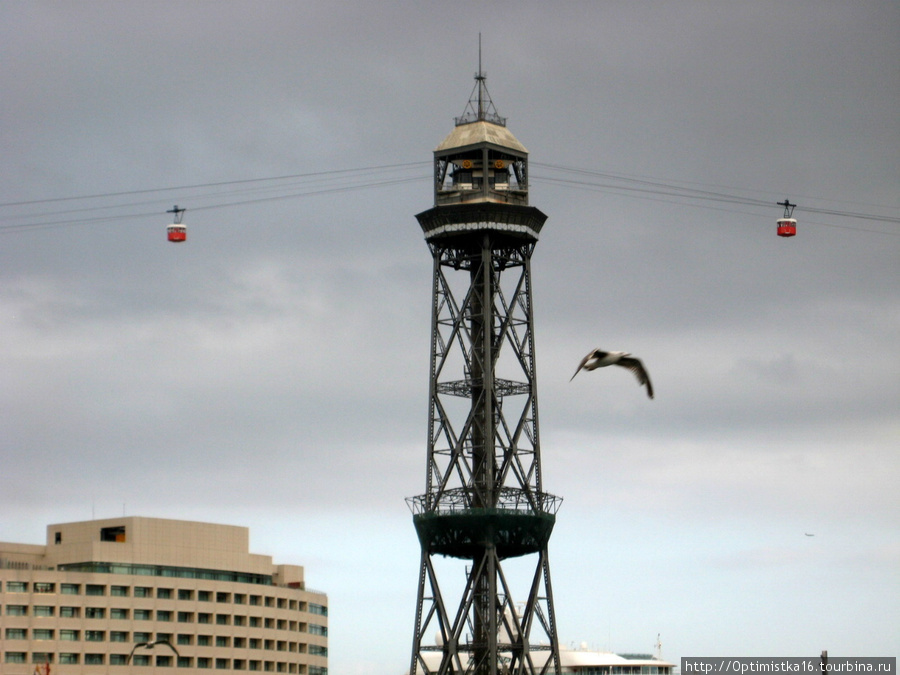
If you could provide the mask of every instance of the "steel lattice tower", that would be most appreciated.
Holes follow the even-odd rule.
[[[506,128],[488,95],[484,75],[479,68],[473,93],[454,129],[434,152],[434,207],[417,215],[433,258],[430,405],[425,494],[408,499],[422,552],[410,673],[470,673],[480,675],[558,673],[559,653],[549,569],[548,543],[561,499],[542,490],[531,285],[531,257],[546,215],[528,204],[528,151]],[[461,595],[456,602],[442,592],[446,575],[434,556],[449,557]],[[518,576],[503,572],[514,558]]]

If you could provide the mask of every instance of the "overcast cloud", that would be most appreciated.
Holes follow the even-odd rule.
[[[531,155],[531,203],[549,215],[532,262],[545,488],[564,497],[550,549],[560,640],[623,652],[650,652],[660,633],[665,659],[694,655],[775,656],[897,656],[900,651],[900,460],[900,192],[900,5],[894,1],[338,3],[316,2],[0,2],[0,541],[43,543],[46,524],[129,514],[248,525],[253,551],[306,567],[307,585],[329,593],[331,673],[400,675],[409,665],[419,548],[404,498],[424,491],[431,259],[414,215],[432,206],[430,154],[464,111],[478,65],[478,32],[492,100]],[[629,350],[644,359],[658,396],[650,402],[627,372],[597,371],[568,381],[581,357],[593,347]],[[187,243],[165,242],[172,205],[186,207]],[[784,198],[797,204],[798,236],[775,236]],[[742,197],[739,204],[672,196],[675,185]],[[574,174],[557,167],[628,177]],[[344,169],[382,167],[351,177]]]

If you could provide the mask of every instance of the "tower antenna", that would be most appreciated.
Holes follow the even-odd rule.
[[[478,72],[475,77],[476,81],[479,83],[478,92],[478,120],[484,120],[483,97],[486,76],[483,72],[482,67],[482,49],[481,34],[479,31],[479,36],[478,45],[479,49],[478,56]]]
[[[455,118],[455,126],[484,121],[506,127],[506,119],[498,114],[487,88],[486,83],[487,75],[482,69],[482,54],[481,33],[479,33],[478,52],[478,70],[475,74],[476,83],[462,116]]]

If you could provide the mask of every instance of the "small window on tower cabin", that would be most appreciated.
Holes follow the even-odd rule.
[[[457,187],[463,189],[471,189],[473,182],[473,175],[472,171],[457,170],[454,174],[454,181]]]
[[[110,542],[118,542],[122,543],[126,541],[125,526],[117,526],[113,527],[101,528],[101,541]]]
[[[57,544],[61,544],[62,542],[62,533],[57,531],[55,534],[54,543]]]

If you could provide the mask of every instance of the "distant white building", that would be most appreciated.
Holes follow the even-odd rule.
[[[673,675],[675,665],[650,655],[636,654],[618,654],[607,652],[589,650],[585,648],[573,649],[560,645],[560,659],[561,675]],[[550,652],[533,649],[531,655],[537,668],[542,668]],[[435,650],[426,661],[429,671],[436,672],[441,659],[441,652]],[[422,672],[419,668],[417,675]]]
[[[47,545],[0,543],[0,671],[5,675],[31,675],[47,671],[64,675],[155,673],[201,669],[327,675],[327,595],[305,587],[303,566],[273,565],[271,557],[249,553],[249,529],[244,527],[138,517],[125,517],[47,526]]]
[[[560,654],[562,673],[577,673],[581,675],[673,675],[674,664],[661,660],[650,655],[626,654],[617,654],[609,652],[593,651],[585,649],[568,649],[561,647]]]

